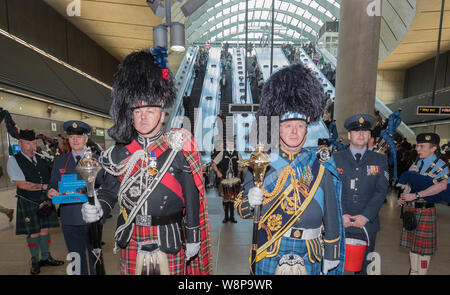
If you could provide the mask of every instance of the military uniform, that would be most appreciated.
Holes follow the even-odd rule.
[[[403,227],[401,236],[400,245],[410,249],[410,274],[426,274],[428,269],[431,258],[437,247],[437,233],[436,212],[435,203],[438,203],[450,197],[450,187],[449,170],[444,161],[434,154],[426,158],[420,159],[413,164],[408,171],[404,172],[400,177],[398,185],[403,186],[409,184],[412,193],[416,193],[417,199],[406,204],[404,210],[414,214],[416,221],[416,229],[409,230]],[[447,189],[436,195],[421,198],[419,193],[435,183],[447,180]],[[416,136],[417,143],[432,143],[439,146],[440,139],[438,135],[433,133],[423,133]]]
[[[74,252],[80,255],[81,266],[80,273],[82,275],[96,274],[94,265],[95,257],[92,252],[93,246],[89,238],[90,225],[83,221],[81,211],[82,203],[70,203],[66,204],[60,204],[60,214],[63,234],[67,249],[69,253]],[[59,192],[59,184],[63,175],[76,174],[79,180],[84,180],[76,170],[77,162],[84,157],[84,152],[78,155],[72,151],[55,158],[48,187],[48,190],[53,189]],[[91,127],[86,123],[79,121],[72,120],[66,121],[63,125],[64,130],[69,134],[86,134],[90,132]],[[104,171],[101,171],[97,174],[96,183],[97,188],[102,182]],[[86,250],[88,254],[86,257]]]
[[[17,188],[16,194],[17,199],[16,235],[39,233],[42,228],[52,228],[59,227],[59,223],[55,210],[47,217],[39,217],[36,213],[39,204],[47,200],[48,200],[44,190],[40,191],[28,191]],[[12,165],[12,162],[15,161],[25,177],[25,181],[41,184],[48,184],[50,177],[50,172],[47,163],[39,157],[34,156],[33,161],[27,156],[20,152],[8,161],[8,165]]]
[[[369,236],[369,247],[367,247],[365,256],[374,250],[376,235],[380,228],[378,213],[386,197],[389,178],[387,160],[386,156],[366,149],[359,163],[355,159],[350,148],[348,149],[335,153],[334,156],[338,172],[342,181],[342,204],[343,214],[348,214],[352,216],[362,214],[368,221],[365,226]],[[362,229],[355,227],[347,227],[345,231],[347,238],[354,238],[364,240],[368,240]],[[368,261],[364,260],[363,267],[361,273],[366,275],[366,268]]]
[[[256,260],[256,274],[269,275],[275,274],[276,270],[283,262],[283,258],[293,254],[298,255],[297,259],[306,267],[306,274],[320,274],[322,270],[322,259],[337,261],[344,259],[344,245],[341,236],[343,232],[339,199],[340,185],[332,158],[325,162],[319,161],[316,156],[317,148],[308,148],[296,153],[290,153],[282,149],[278,154],[271,154],[271,164],[267,170],[264,182],[264,200],[261,210],[261,216],[258,233],[258,248]],[[248,203],[247,195],[249,190],[254,186],[252,173],[247,173],[243,184],[244,190],[238,197],[235,203],[236,212],[243,218],[253,218],[253,212]],[[341,269],[336,269],[337,273],[341,273]]]
[[[98,200],[95,205],[84,204],[82,210],[83,218],[92,223],[109,214],[116,203],[121,207],[115,234],[116,249],[121,248],[121,263],[120,270],[122,274],[211,274],[209,238],[209,227],[198,148],[190,133],[183,129],[171,129],[163,134],[162,127],[165,116],[163,109],[173,106],[177,97],[174,77],[168,67],[168,59],[167,48],[156,46],[150,50],[146,49],[130,53],[119,66],[113,82],[112,102],[110,112],[114,124],[107,132],[116,141],[116,145],[103,152],[100,161],[107,173],[98,192]]]
[[[231,151],[225,150],[226,151],[221,151],[215,156],[213,160],[221,174],[223,175],[224,179],[239,178],[239,172],[238,168],[239,166],[238,161],[243,159],[239,152],[235,150]],[[219,183],[218,189],[219,193],[223,198],[223,206],[225,213],[225,218],[223,221],[223,223],[230,221],[236,223],[234,216],[234,204],[233,206],[234,199],[228,198],[223,197],[223,186]]]
[[[23,181],[34,184],[40,184],[42,190],[28,190],[17,187],[16,194],[17,198],[16,235],[27,234],[27,242],[32,258],[31,274],[39,274],[41,266],[58,266],[65,262],[53,259],[50,254],[49,249],[49,245],[51,242],[50,234],[43,230],[50,228],[59,227],[59,221],[54,207],[49,207],[50,209],[48,216],[39,216],[37,211],[41,204],[50,202],[45,192],[44,185],[48,184],[50,176],[50,169],[46,162],[35,155],[31,158],[21,151],[8,159],[8,174],[12,182],[16,182]],[[33,130],[21,130],[19,136],[20,140],[31,142],[35,140],[35,134]],[[39,260],[39,248],[41,252],[41,260]]]
[[[366,148],[359,152],[354,151],[350,146],[348,149],[335,153],[334,157],[339,175],[342,181],[342,206],[343,214],[347,214],[352,216],[361,215],[365,217],[367,221],[365,225],[369,238],[369,245],[366,249],[363,265],[361,271],[357,274],[367,274],[366,269],[369,263],[366,259],[368,253],[373,252],[376,240],[376,235],[380,228],[378,213],[386,197],[388,186],[389,176],[387,158],[384,154],[380,154],[369,150]],[[357,114],[349,118],[345,121],[344,126],[348,131],[353,131],[364,130],[369,131],[373,123],[373,118],[365,114]],[[346,238],[354,238],[367,241],[367,237],[363,230],[354,226],[350,226],[345,229]]]
[[[200,222],[200,207],[204,208],[200,201],[198,184],[194,179],[193,171],[195,171],[196,178],[200,181],[200,168],[196,162],[184,156],[182,151],[175,151],[175,156],[167,170],[136,215],[129,216],[139,200],[148,190],[158,173],[169,160],[173,151],[168,145],[164,137],[160,134],[154,138],[145,138],[137,136],[129,145],[117,145],[107,151],[101,160],[103,164],[110,173],[105,179],[105,183],[98,192],[98,197],[105,216],[110,213],[116,202],[119,203],[121,213],[118,218],[116,234],[116,243],[121,248],[121,274],[136,274],[136,257],[140,249],[144,247],[152,247],[153,250],[158,249],[168,256],[169,274],[185,274],[183,243],[199,243],[207,237],[201,237]],[[130,163],[133,155],[140,151],[147,151],[148,157],[143,160],[139,160],[130,170],[120,172],[116,169],[122,164]],[[128,171],[131,175],[126,175]]]

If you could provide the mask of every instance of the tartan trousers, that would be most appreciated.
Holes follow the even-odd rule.
[[[158,241],[157,226],[151,226],[147,227],[141,226],[135,226],[129,243],[125,249],[121,249],[121,256],[120,273],[123,275],[135,275],[138,244],[142,242],[153,241]],[[176,255],[165,253],[168,257],[169,269],[170,275],[184,275],[185,267],[185,257],[183,247]]]
[[[417,227],[415,230],[409,231],[404,228],[402,230],[400,245],[403,247],[410,248],[411,252],[416,253],[422,255],[432,255],[436,250],[437,246],[437,238],[436,231],[437,233],[436,218],[436,207],[428,208],[418,208],[406,207],[406,210],[410,212],[414,212],[416,219],[417,223]]]

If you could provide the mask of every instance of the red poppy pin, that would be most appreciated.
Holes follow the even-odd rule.
[[[338,171],[339,174],[343,174],[344,170],[341,168],[339,168]]]

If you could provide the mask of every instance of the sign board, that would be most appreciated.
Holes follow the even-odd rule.
[[[97,129],[96,131],[96,135],[99,136],[104,136],[104,130],[102,129]]]
[[[229,113],[237,114],[242,113],[255,113],[258,111],[259,105],[260,104],[229,104]]]
[[[51,131],[57,131],[57,127],[56,123],[52,122],[51,123]]]
[[[417,109],[417,115],[450,115],[450,106],[418,106]]]

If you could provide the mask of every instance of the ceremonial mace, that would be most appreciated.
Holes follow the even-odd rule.
[[[263,189],[264,178],[265,174],[267,168],[270,163],[270,158],[268,154],[262,151],[264,146],[262,144],[258,144],[256,148],[255,152],[253,152],[248,160],[238,161],[240,163],[251,168],[253,173],[254,183],[256,187]],[[251,274],[255,274],[257,246],[257,238],[258,226],[260,218],[260,206],[256,206],[254,209],[253,230],[252,244],[251,253]]]
[[[95,180],[98,173],[101,169],[99,162],[92,157],[92,153],[90,148],[88,147],[85,152],[84,156],[78,163],[76,167],[77,172],[80,174],[86,183],[89,205],[95,205]],[[95,257],[95,262],[94,264],[96,272],[96,275],[104,275],[105,273],[103,265],[101,242],[99,238],[99,221],[90,224],[90,228],[89,232],[91,240],[93,247],[92,251]]]

